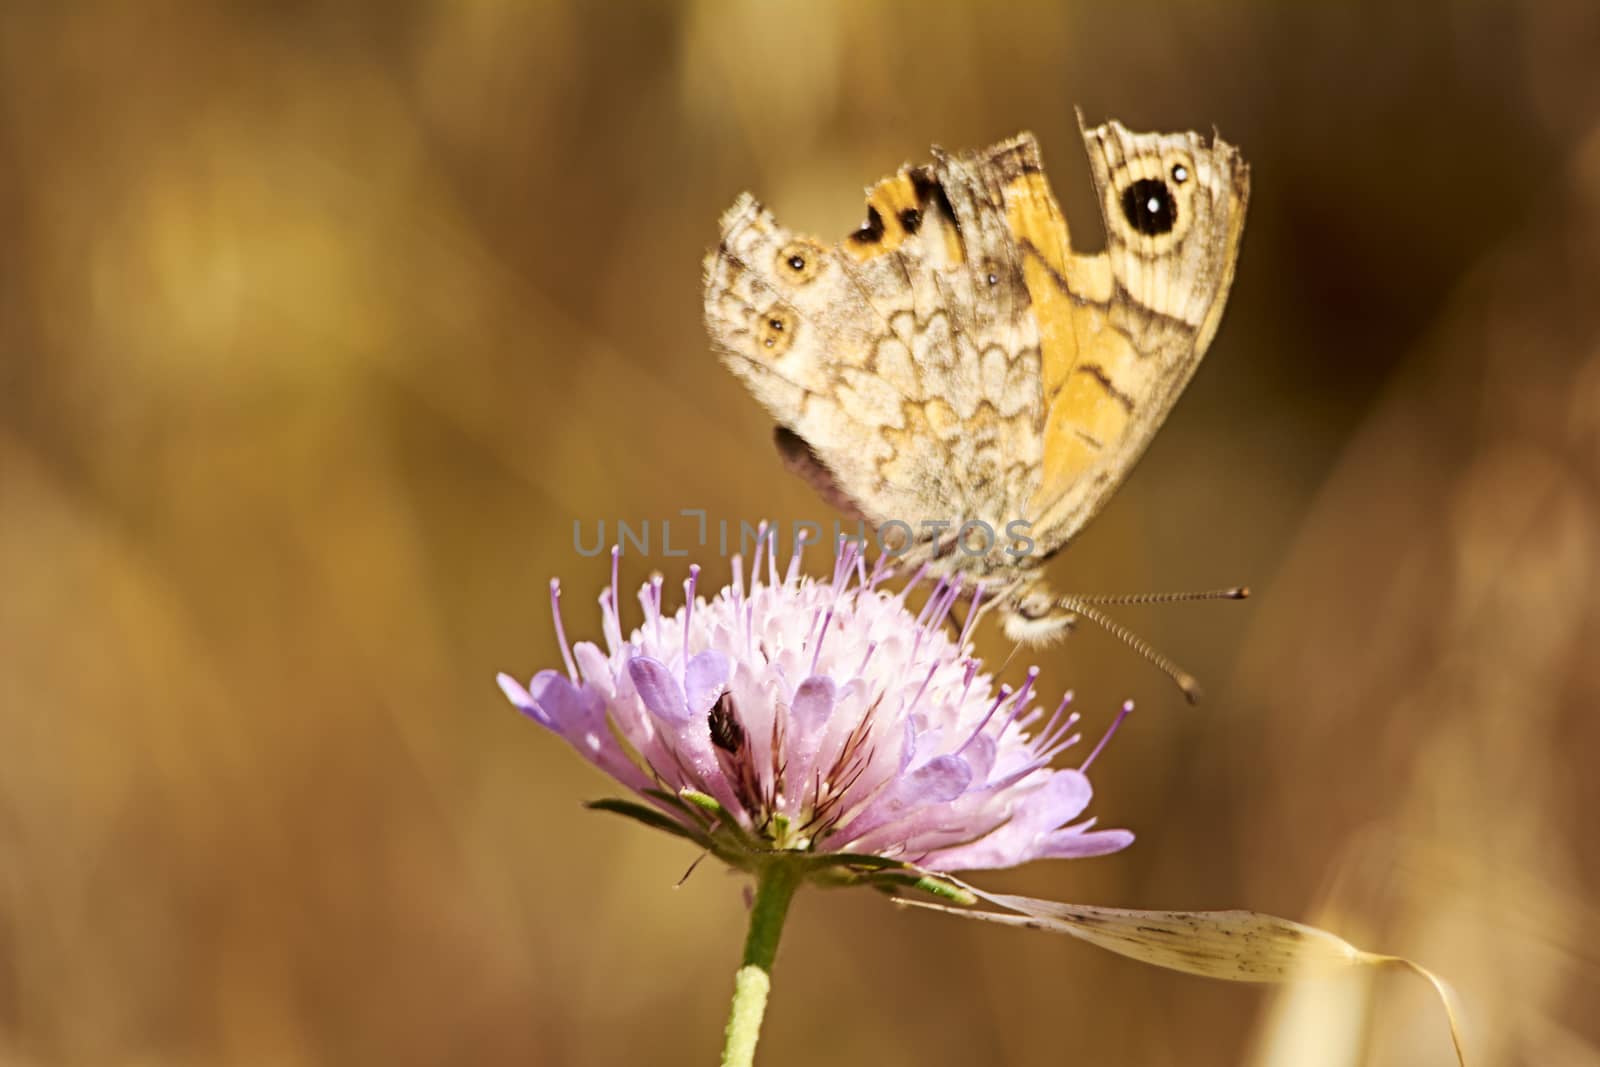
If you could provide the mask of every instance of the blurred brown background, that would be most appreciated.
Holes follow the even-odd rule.
[[[1255,601],[1123,614],[1208,683],[1209,703],[1190,711],[1160,676],[1098,632],[1037,654],[1048,692],[1075,686],[1093,729],[1128,695],[1142,707],[1099,764],[1096,814],[1141,836],[1123,855],[988,876],[983,884],[1067,900],[1151,907],[1252,907],[1322,923],[1366,946],[1421,958],[1460,986],[1485,1064],[1600,1064],[1600,838],[1595,831],[1600,565],[1600,6],[1571,2],[1044,4],[1011,8],[782,2],[612,5],[416,1],[365,5],[11,4],[0,18],[0,1063],[11,1064],[700,1064],[714,1059],[743,927],[738,881],[706,867],[677,889],[690,849],[578,805],[611,785],[504,704],[491,679],[556,663],[544,581],[562,575],[574,637],[596,638],[604,563],[573,553],[572,521],[658,519],[695,506],[731,519],[830,517],[804,486],[781,476],[764,415],[710,354],[699,320],[700,259],[734,194],[752,188],[790,223],[834,238],[860,220],[860,187],[937,143],[963,148],[1034,129],[1081,244],[1100,242],[1072,107],[1144,128],[1220,130],[1252,160],[1255,192],[1231,308],[1206,364],[1132,482],[1054,569],[1060,585],[1087,593],[1251,583]],[[875,895],[810,892],[790,920],[762,1053],[764,1064],[1440,1064],[1451,1062],[1441,1013],[1420,984],[1400,977],[1284,995],[1153,971],[1069,941],[893,910]]]

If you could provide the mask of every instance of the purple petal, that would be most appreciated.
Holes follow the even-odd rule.
[[[945,870],[1005,868],[1047,856],[1098,855],[1124,848],[1133,838],[1125,831],[1085,832],[1092,823],[1057,830],[1084,810],[1092,796],[1092,788],[1085,774],[1068,769],[1053,771],[1043,784],[1019,799],[1009,821],[975,842],[932,854],[924,861]]]
[[[592,727],[603,711],[603,705],[597,695],[573,685],[563,673],[552,670],[545,670],[536,675],[529,685],[529,695],[533,703],[549,721],[547,725],[569,739]]]
[[[607,702],[595,688],[574,686],[561,672],[545,671],[534,677],[529,687],[529,699],[539,717],[588,760],[618,780],[634,789],[646,788],[649,782],[616,742],[607,725]]]
[[[961,795],[973,778],[971,766],[963,758],[952,755],[936,757],[901,779],[895,790],[895,798],[903,807],[920,806],[945,803]]]
[[[974,737],[962,750],[962,754],[972,768],[973,777],[976,782],[986,782],[995,764],[997,752],[996,741],[985,733]]]
[[[511,676],[503,672],[497,675],[497,681],[504,695],[523,713],[546,728],[554,728],[551,719],[534,702],[527,690]]]
[[[799,686],[791,703],[790,725],[800,736],[811,737],[823,727],[831,715],[836,702],[836,690],[832,679],[825,676],[813,676],[805,679]]]
[[[826,727],[836,704],[837,694],[833,681],[825,676],[811,676],[804,679],[797,688],[790,702],[784,774],[785,789],[793,795],[800,795],[807,789],[815,770]]]
[[[917,732],[911,717],[907,717],[904,723],[904,728],[902,732],[902,747],[898,763],[898,773],[904,774],[909,767],[915,755],[916,750]]]
[[[885,791],[853,820],[838,831],[841,841],[856,841],[856,846],[870,851],[878,846],[871,835],[878,833],[881,837],[886,827],[894,826],[897,836],[903,828],[909,833],[922,831],[929,820],[944,820],[950,815],[949,809],[927,810],[946,804],[962,794],[971,780],[971,769],[960,756],[947,755],[936,757],[909,773],[896,778]]]
[[[1134,836],[1131,831],[1120,829],[1086,832],[1080,829],[1064,829],[1055,831],[1044,838],[1034,853],[1036,858],[1083,858],[1109,854],[1127,847],[1133,842]]]
[[[1093,791],[1088,777],[1075,769],[1061,769],[1053,772],[1044,784],[1022,801],[1023,809],[1015,814],[1029,826],[1042,830],[1052,830],[1069,822],[1083,812],[1092,798]]]
[[[628,662],[629,673],[636,690],[653,717],[674,727],[682,726],[690,720],[683,692],[677,680],[661,662],[646,656],[637,656]]]
[[[687,709],[691,718],[698,719],[707,716],[715,700],[727,688],[731,671],[731,662],[725,653],[715,650],[707,650],[693,657],[686,666],[685,672]]]
[[[572,650],[581,675],[586,684],[594,687],[608,698],[614,695],[615,681],[610,662],[603,652],[592,642],[579,642]]]
[[[977,842],[949,849],[937,850],[924,857],[921,863],[929,868],[949,872],[968,870],[999,869],[1017,866],[1031,858],[1022,854],[1020,844],[1014,837],[1006,838],[1002,827]]]

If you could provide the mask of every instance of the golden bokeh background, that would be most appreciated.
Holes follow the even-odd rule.
[[[1231,308],[1206,364],[1128,487],[1052,570],[1060,585],[1089,593],[1252,584],[1256,600],[1123,613],[1209,686],[1197,711],[1128,651],[1095,631],[1035,654],[1047,692],[1074,687],[1093,730],[1129,695],[1142,706],[1098,764],[1095,814],[1140,836],[1124,854],[988,876],[984,885],[1066,900],[1143,907],[1248,907],[1304,919],[1437,968],[1460,988],[1481,1064],[1600,1064],[1600,837],[1594,828],[1600,717],[1600,8],[1588,0],[1014,5],[763,3],[613,4],[412,1],[382,4],[13,3],[0,16],[0,1057],[8,1065],[699,1064],[714,1060],[743,928],[739,881],[708,866],[674,889],[693,851],[578,803],[614,791],[600,775],[507,707],[492,679],[557,663],[544,582],[561,575],[574,637],[596,638],[604,563],[573,552],[573,522],[661,520],[691,507],[734,520],[830,518],[806,487],[782,475],[763,413],[711,356],[700,322],[700,262],[724,206],[749,187],[796,227],[839,236],[859,221],[861,186],[938,143],[963,148],[1034,129],[1080,242],[1099,243],[1072,107],[1142,128],[1219,128],[1254,164],[1254,197]],[[804,893],[789,923],[761,1063],[1423,1065],[1452,1063],[1442,1014],[1421,983],[1398,976],[1279,993],[1159,972],[1063,939],[894,910],[873,893]],[[681,577],[686,560],[633,558],[625,578]]]

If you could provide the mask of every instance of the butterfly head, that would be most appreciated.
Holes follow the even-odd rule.
[[[1001,599],[998,609],[1001,616],[1003,630],[1008,639],[1029,646],[1045,644],[1064,636],[1074,628],[1079,618],[1078,613],[1062,606],[1061,599],[1040,581],[1030,580]]]

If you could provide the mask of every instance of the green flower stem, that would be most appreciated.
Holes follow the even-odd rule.
[[[742,964],[735,977],[735,988],[725,1035],[722,1067],[751,1067],[770,988],[770,973],[791,899],[801,880],[801,872],[796,864],[777,860],[765,865],[759,874],[749,925]]]

